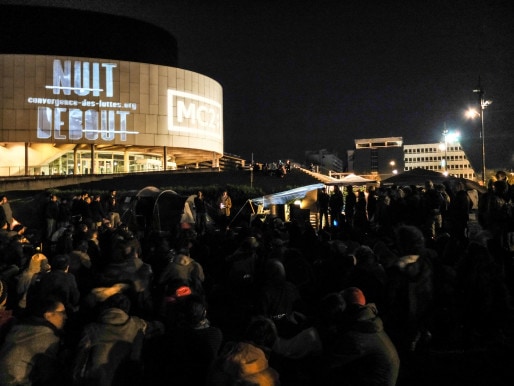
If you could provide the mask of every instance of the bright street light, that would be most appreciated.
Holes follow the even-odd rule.
[[[447,156],[448,148],[448,144],[454,143],[459,141],[460,136],[460,132],[458,131],[451,131],[446,128],[446,121],[444,124],[444,129],[442,133],[444,138],[444,144],[441,144],[439,148],[440,150],[444,150],[444,158],[442,162],[442,166],[444,167],[444,172],[442,173],[446,176],[448,176],[449,172],[448,171],[448,154]]]
[[[392,160],[389,162],[389,166],[390,165],[392,169],[391,171],[393,175],[394,175],[398,174],[398,171],[395,167],[396,165],[396,161],[394,160]]]
[[[451,143],[449,144],[457,142],[460,138],[460,132],[458,131],[448,131],[446,134],[446,142]]]
[[[444,127],[445,127],[443,131],[444,141],[444,148],[443,146],[444,152],[444,159],[443,161],[444,171],[443,175],[448,176],[447,156],[447,139],[449,132],[446,128],[446,124],[445,122]]]
[[[478,117],[480,117],[480,113],[475,109],[473,108],[469,108],[466,112],[465,114],[468,119],[474,119]]]

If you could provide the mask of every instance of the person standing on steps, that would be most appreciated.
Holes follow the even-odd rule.
[[[195,214],[196,230],[199,235],[203,235],[206,230],[206,206],[203,192],[198,190],[198,194],[194,199]]]
[[[220,225],[220,229],[228,229],[230,222],[230,217],[232,204],[231,199],[229,195],[227,190],[224,190],[217,203],[219,217]]]

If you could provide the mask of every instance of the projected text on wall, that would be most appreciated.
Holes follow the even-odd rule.
[[[221,140],[222,136],[222,112],[220,103],[214,100],[189,93],[170,89],[168,92],[168,130],[172,132],[197,135],[201,137],[208,137]]]
[[[128,134],[135,134],[139,132],[127,131],[127,117],[131,111],[137,110],[137,103],[123,103],[114,99],[114,80],[117,67],[116,63],[106,63],[75,61],[54,59],[53,64],[53,79],[52,84],[46,85],[45,89],[51,89],[55,97],[51,98],[31,97],[26,98],[28,103],[37,105],[37,138],[44,139],[67,140],[78,140],[82,139],[112,141],[116,139],[126,142]]]

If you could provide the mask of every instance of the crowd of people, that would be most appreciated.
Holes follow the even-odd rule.
[[[254,172],[260,172],[267,175],[272,176],[276,176],[282,178],[288,174],[291,170],[292,164],[290,160],[286,160],[284,163],[281,159],[276,162],[275,161],[267,163],[253,163],[251,166]]]
[[[178,224],[175,233],[152,233],[143,237],[120,219],[114,194],[90,198],[86,192],[70,201],[51,195],[45,207],[40,244],[23,238],[26,229],[3,222],[0,232],[0,385],[327,385],[394,385],[402,382],[402,365],[408,357],[435,344],[463,348],[512,343],[513,250],[510,243],[514,217],[510,209],[514,195],[506,180],[498,179],[490,184],[488,192],[481,195],[476,211],[482,229],[474,233],[467,227],[472,204],[463,186],[441,187],[428,180],[424,187],[394,187],[371,189],[352,198],[353,188],[328,195],[319,229],[304,220],[285,221],[273,216],[238,222],[237,227],[224,224],[215,230]],[[217,203],[220,210],[231,208],[226,191]],[[202,211],[202,195],[194,205]]]

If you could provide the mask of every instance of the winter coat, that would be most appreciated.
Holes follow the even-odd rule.
[[[172,286],[183,283],[179,285],[186,285],[198,293],[202,293],[202,284],[205,279],[204,271],[201,265],[189,256],[180,254],[173,257],[163,271],[158,280],[158,284],[162,286]]]
[[[41,272],[35,275],[27,293],[27,301],[29,305],[31,301],[38,301],[46,298],[50,296],[55,296],[62,300],[67,310],[74,310],[78,305],[80,298],[80,294],[76,280],[73,274],[57,269],[53,269],[48,272]]]
[[[165,338],[161,340],[164,343],[165,349],[163,354],[159,360],[163,360],[160,367],[163,372],[162,378],[168,380],[168,385],[205,385],[207,375],[210,367],[214,362],[218,355],[223,339],[222,330],[207,323],[201,328],[194,328],[188,325],[180,325],[171,329]]]
[[[423,319],[431,310],[433,303],[434,290],[433,285],[433,268],[434,250],[427,249],[419,255],[409,255],[401,257],[389,272],[388,305],[388,311],[397,312],[397,316],[404,315],[404,321],[412,321]]]
[[[58,355],[60,350],[60,338],[54,326],[42,318],[34,318],[15,324],[7,335],[0,351],[0,386],[15,385],[52,384],[51,379],[56,379],[61,365],[58,359]]]
[[[142,319],[128,314],[119,308],[109,308],[101,312],[97,321],[85,326],[78,348],[73,373],[74,378],[78,384],[104,386],[111,385],[123,363],[130,363],[133,371],[140,363],[140,358],[144,337],[147,331],[148,323]]]
[[[325,371],[327,386],[344,379],[346,385],[375,386],[395,386],[398,377],[400,362],[397,350],[384,329],[382,321],[374,304],[370,303],[364,306],[352,305],[345,311],[346,321],[339,327],[340,329],[334,340],[325,345],[327,373]]]

